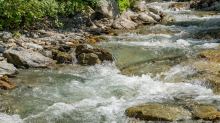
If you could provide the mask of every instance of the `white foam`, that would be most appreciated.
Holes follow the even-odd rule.
[[[0,113],[0,123],[23,123],[23,120],[19,117],[21,116],[14,114],[16,115],[9,115],[2,113]]]
[[[188,46],[190,46],[190,42],[189,44],[186,40],[180,39],[178,41],[177,39],[177,44]]]
[[[206,44],[199,45],[195,45],[194,48],[202,48],[206,49],[213,48],[217,48],[219,45],[219,43],[204,43]]]

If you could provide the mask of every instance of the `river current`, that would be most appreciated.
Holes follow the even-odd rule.
[[[187,102],[198,101],[202,103],[214,105],[218,109],[220,109],[220,96],[213,94],[212,90],[199,80],[194,79],[194,75],[200,73],[193,64],[187,63],[183,64],[185,59],[194,58],[198,52],[210,49],[219,49],[217,39],[212,40],[208,39],[195,39],[193,36],[205,30],[220,30],[220,14],[209,15],[212,12],[203,12],[184,10],[170,11],[168,7],[170,3],[152,3],[151,5],[161,8],[166,12],[172,15],[176,18],[177,22],[164,24],[158,24],[151,26],[143,26],[136,30],[125,31],[121,31],[118,36],[105,36],[108,41],[92,44],[108,49],[114,56],[116,60],[114,63],[105,62],[101,65],[89,66],[80,66],[74,65],[70,67],[66,66],[58,70],[35,70],[33,69],[21,71],[15,81],[19,86],[0,97],[1,103],[0,123],[92,123],[125,123],[132,119],[126,116],[124,112],[129,107],[147,103],[160,103],[174,105],[179,105]],[[186,122],[191,121],[187,118]]]

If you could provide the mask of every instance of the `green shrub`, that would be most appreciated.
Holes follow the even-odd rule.
[[[117,4],[118,4],[120,9],[120,13],[124,12],[123,11],[128,9],[129,7],[130,9],[130,4],[129,0],[116,0]]]
[[[73,14],[77,11],[83,12],[81,11],[84,10],[87,5],[94,7],[96,3],[100,0],[0,0],[0,30],[6,29],[7,30],[16,28],[22,25],[30,26],[31,22],[35,20],[39,20],[43,18],[41,17],[48,16],[56,18],[55,22],[58,22],[58,14],[66,15],[67,16],[71,14]]]

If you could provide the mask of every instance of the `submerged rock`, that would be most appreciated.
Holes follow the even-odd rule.
[[[214,106],[208,105],[207,106],[203,106],[195,107],[192,112],[193,112],[193,117],[196,118],[202,119],[205,120],[213,120],[220,119],[220,112],[218,112],[216,108]]]
[[[162,18],[161,22],[176,22],[176,19],[171,15],[167,13],[166,13],[164,17]]]
[[[10,49],[5,51],[3,55],[3,56],[8,59],[7,60],[8,62],[13,64],[17,67],[21,67],[23,66],[27,68],[31,67],[38,68],[43,68],[47,67],[53,63],[53,60],[44,56],[41,54],[37,52],[19,47],[17,48]]]
[[[127,116],[128,115],[130,117],[138,118],[142,120],[146,120],[159,121],[157,120],[168,121],[181,120],[191,118],[192,115],[191,112],[182,108],[177,107],[173,106],[170,106],[162,104],[143,104],[133,107],[127,108],[125,112]]]
[[[205,58],[213,62],[218,62],[219,64],[220,60],[220,51],[216,50],[208,50],[201,52],[196,55],[201,58]]]
[[[203,74],[199,76],[199,80],[200,78],[207,86],[208,87],[212,89],[214,94],[216,94],[220,95],[220,60],[219,55],[220,57],[220,51],[216,50],[205,50],[207,51],[203,51],[197,54],[198,58],[193,63],[196,69],[203,72]]]
[[[77,46],[75,51],[78,57],[78,60],[80,64],[85,65],[94,65],[92,64],[97,63],[99,64],[104,61],[106,60],[107,61],[114,61],[114,58],[112,54],[108,51],[102,48],[94,48],[90,45],[86,44],[82,45]],[[91,64],[89,60],[93,60],[91,62]],[[98,59],[97,57],[98,55]]]
[[[8,63],[1,61],[0,62],[0,75],[11,75],[18,74],[19,73],[17,69],[15,68],[13,64]]]
[[[170,4],[168,8],[169,8],[173,10],[177,9],[176,8],[180,10],[184,10],[189,9],[189,4],[187,3],[172,3],[174,4]]]

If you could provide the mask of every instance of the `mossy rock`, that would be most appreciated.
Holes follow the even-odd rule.
[[[219,64],[220,60],[220,51],[216,50],[208,50],[201,52],[196,55],[200,58],[204,58],[209,60],[213,62],[218,62]]]
[[[162,104],[144,104],[133,107],[127,108],[125,112],[127,116],[141,119],[142,120],[159,121],[157,120],[163,121],[167,121],[182,120],[191,118],[192,115],[191,112],[185,109],[174,106],[170,106]]]
[[[176,20],[171,14],[167,14],[167,12],[163,18],[162,18],[161,22],[176,22]]]
[[[192,112],[193,112],[193,117],[196,118],[206,120],[213,120],[220,119],[220,112],[218,112],[216,108],[214,106],[208,105],[206,106],[201,106],[194,108]]]
[[[71,54],[66,53],[62,52],[59,52],[56,57],[56,59],[58,62],[59,63],[67,63],[71,64],[72,63],[76,60],[75,56],[74,56]]]

